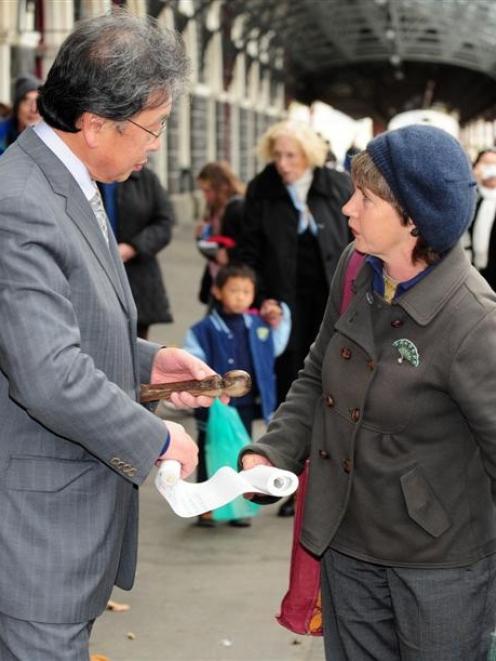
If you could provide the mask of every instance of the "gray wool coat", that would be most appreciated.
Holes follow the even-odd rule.
[[[468,565],[496,551],[496,511],[494,501],[496,470],[496,295],[468,261],[458,245],[432,270],[390,306],[372,292],[372,268],[365,262],[354,283],[354,296],[344,315],[339,315],[345,269],[353,245],[345,250],[336,272],[322,326],[298,377],[263,437],[244,451],[255,451],[268,457],[277,466],[299,472],[310,457],[310,472],[301,541],[311,551],[320,556],[329,546],[363,560],[394,566],[449,567]],[[407,356],[402,358],[397,340],[406,340]]]

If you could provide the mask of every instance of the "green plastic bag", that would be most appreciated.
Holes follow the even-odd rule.
[[[240,449],[252,441],[243,424],[236,409],[225,404],[216,399],[209,410],[206,434],[206,465],[209,478],[220,468],[224,466],[229,466],[237,471],[237,460]],[[221,521],[252,517],[258,512],[260,506],[240,496],[229,503],[213,511],[213,519]]]

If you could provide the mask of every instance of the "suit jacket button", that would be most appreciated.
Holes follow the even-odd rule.
[[[401,319],[395,319],[391,321],[390,324],[393,328],[399,328],[403,326],[404,325],[404,321]]]
[[[328,459],[329,457],[329,453],[325,450],[321,449],[320,448],[319,453],[320,458],[324,459]]]
[[[328,394],[325,399],[326,405],[330,408],[334,407],[335,403],[335,402],[331,394]]]
[[[352,462],[350,458],[345,458],[343,461],[343,469],[345,473],[350,474],[352,470]]]
[[[341,350],[340,354],[343,359],[348,360],[351,358],[352,354],[351,350],[347,347],[343,347]]]
[[[354,422],[358,422],[360,418],[360,409],[358,408],[352,408],[354,409],[350,409],[350,416],[352,421]]]
[[[131,477],[135,476],[137,472],[137,470],[134,466],[133,468],[130,468],[128,472],[128,475]]]
[[[120,460],[118,457],[113,457],[110,462],[112,466],[117,466]]]

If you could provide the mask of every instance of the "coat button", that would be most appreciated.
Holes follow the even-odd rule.
[[[348,360],[351,358],[352,354],[351,350],[347,347],[342,347],[340,353],[341,357],[346,360]]]
[[[354,409],[350,409],[350,416],[352,421],[354,422],[358,422],[360,418],[360,409],[358,408],[352,408]]]
[[[320,448],[319,453],[320,458],[324,459],[328,459],[329,457],[329,453],[325,450],[321,449]]]
[[[404,321],[401,319],[395,319],[391,321],[390,324],[393,328],[399,328],[403,326],[404,325]]]
[[[350,458],[345,458],[343,461],[343,469],[345,473],[350,474],[352,470],[352,462]]]
[[[376,366],[376,365],[375,361],[371,360],[370,359],[367,363],[367,366],[370,370],[374,370]]]
[[[335,402],[331,394],[328,394],[325,398],[325,402],[328,407],[330,408],[334,407],[335,403]]]

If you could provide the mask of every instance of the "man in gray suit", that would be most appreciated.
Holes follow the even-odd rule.
[[[124,13],[81,23],[62,45],[39,97],[39,108],[44,121],[34,129],[28,128],[0,159],[0,439],[1,502],[0,531],[0,660],[5,661],[87,661],[91,624],[104,609],[114,584],[128,590],[132,587],[136,565],[138,488],[156,463],[170,457],[181,461],[183,478],[196,466],[197,447],[179,424],[163,421],[136,402],[140,383],[202,378],[212,372],[206,365],[178,349],[165,348],[136,338],[136,311],[114,239],[100,207],[95,181],[122,181],[145,164],[149,154],[157,149],[175,94],[187,75],[188,61],[178,36]],[[178,406],[209,406],[211,399],[176,392],[171,399]]]

